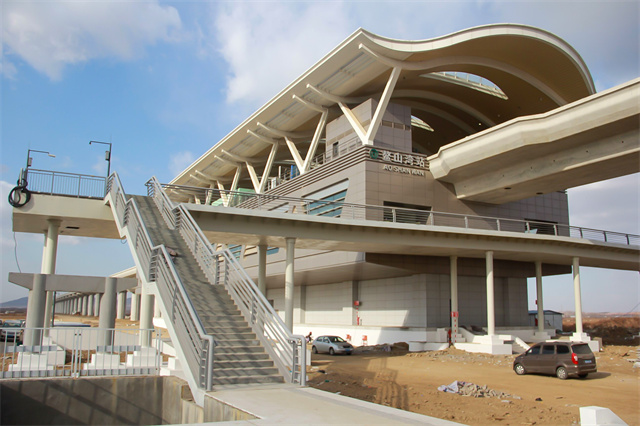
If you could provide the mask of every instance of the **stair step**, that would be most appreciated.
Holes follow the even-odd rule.
[[[217,369],[214,366],[213,377],[216,378],[247,377],[250,376],[258,377],[259,376],[268,376],[277,375],[278,373],[277,369],[272,366],[270,367],[243,367],[239,368]]]
[[[234,341],[252,341],[257,342],[258,340],[255,333],[251,331],[247,332],[229,332],[227,333],[219,331],[213,331],[206,327],[205,328],[206,331],[214,336],[215,340],[219,343],[225,341],[223,342]]]
[[[248,384],[263,383],[283,383],[284,381],[283,377],[279,375],[272,375],[268,376],[250,376],[228,377],[217,377],[212,380],[214,385]]]
[[[269,355],[265,352],[244,352],[240,351],[236,352],[221,352],[215,351],[214,356],[215,361],[246,361],[269,360]]]
[[[219,324],[215,324],[207,323],[206,328],[211,330],[214,336],[221,334],[244,333],[253,333],[252,329],[248,326]]]
[[[220,340],[216,339],[216,352],[237,352],[240,350],[247,352],[254,352],[263,351],[263,348],[259,344],[257,340]]]
[[[216,360],[214,364],[214,369],[224,369],[247,368],[274,367],[274,363],[270,359],[258,360],[253,360],[249,359],[245,360],[240,359],[238,360]]]

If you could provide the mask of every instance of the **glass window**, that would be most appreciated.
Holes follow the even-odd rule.
[[[558,345],[557,348],[557,354],[566,354],[570,353],[569,347],[564,345]]]
[[[539,355],[540,353],[540,346],[534,346],[529,349],[528,354],[533,355]]]
[[[592,352],[588,344],[575,344],[577,345],[572,345],[572,349],[574,353],[579,354],[591,354]]]
[[[542,351],[542,355],[553,355],[555,351],[554,350],[554,345],[544,345]]]

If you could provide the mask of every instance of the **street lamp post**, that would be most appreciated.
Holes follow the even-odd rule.
[[[26,166],[25,170],[27,170],[32,164],[32,157],[29,155],[33,152],[43,153],[48,155],[50,157],[55,158],[55,155],[45,151],[28,149],[28,153]]]
[[[108,163],[107,178],[109,177],[110,173],[111,152],[112,147],[112,143],[103,142],[97,141],[90,141],[89,144],[95,143],[102,144],[110,146],[109,147],[108,151],[105,152],[105,159]]]

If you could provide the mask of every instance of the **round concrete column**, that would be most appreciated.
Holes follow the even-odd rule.
[[[536,294],[537,300],[538,322],[538,330],[540,333],[544,332],[545,317],[544,316],[543,294],[542,281],[542,264],[539,260],[535,262],[536,282]]]
[[[151,332],[147,330],[153,329],[154,304],[155,304],[154,296],[147,293],[143,288],[140,304],[140,344],[147,347],[151,345]]]
[[[486,280],[487,302],[487,330],[489,336],[495,335],[495,310],[494,287],[493,257],[493,251],[486,251]]]
[[[87,316],[88,314],[88,299],[89,299],[88,295],[83,295],[82,298],[82,316]]]
[[[42,344],[42,327],[44,327],[46,299],[46,293],[45,289],[46,277],[42,274],[34,274],[33,287],[29,292],[28,297],[28,303],[24,336],[24,346],[37,346]]]
[[[458,293],[457,260],[458,260],[457,256],[450,256],[450,282],[451,290],[450,288],[451,296],[451,343],[455,344],[456,335],[458,334],[459,317],[458,306]]]
[[[267,252],[268,246],[264,244],[260,244],[262,245],[258,245],[258,287],[260,291],[263,295],[266,295],[266,272],[267,256]]]
[[[131,308],[130,319],[133,321],[138,321],[139,319],[139,315],[140,297],[139,290],[134,291],[136,292],[132,292],[131,297]]]
[[[87,314],[89,316],[94,316],[94,303],[95,297],[94,299],[94,294],[90,294],[86,297],[88,297],[88,301]]]
[[[102,297],[102,293],[97,293],[96,295],[95,293],[94,310],[94,314],[95,316],[99,316],[100,314],[100,306]]]
[[[285,326],[293,333],[293,321],[294,299],[294,269],[295,247],[295,238],[289,237],[285,238],[286,244],[286,254],[285,277]]]
[[[123,292],[118,293],[117,302],[117,319],[125,319],[126,301],[127,291],[123,291]]]
[[[573,272],[574,289],[575,307],[576,330],[576,334],[580,336],[583,334],[582,304],[581,303],[581,285],[580,280],[579,261],[579,257],[574,257],[572,266]]]
[[[99,327],[105,330],[101,330],[99,341],[100,345],[108,346],[113,344],[113,330],[106,330],[115,328],[116,312],[116,301],[117,279],[112,277],[107,277],[105,281],[105,287],[100,306]]]
[[[57,255],[58,234],[61,221],[56,219],[47,219],[48,225],[46,234],[41,271],[44,274],[55,274],[56,259]],[[44,325],[45,329],[51,326],[53,316],[54,292],[47,292]]]

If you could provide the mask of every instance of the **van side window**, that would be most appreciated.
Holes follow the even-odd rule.
[[[530,347],[528,354],[533,355],[539,355],[540,353],[540,346],[536,346],[531,348]]]
[[[557,348],[557,354],[566,354],[570,353],[569,347],[564,345],[558,345]]]
[[[555,351],[554,350],[554,346],[552,345],[544,345],[543,347],[542,354],[545,355],[553,355]]]

